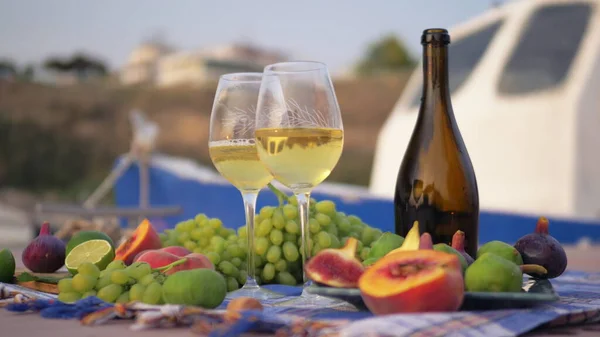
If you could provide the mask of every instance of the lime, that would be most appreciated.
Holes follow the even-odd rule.
[[[89,262],[97,266],[99,270],[104,270],[110,262],[112,262],[115,256],[114,248],[105,240],[88,240],[76,246],[70,251],[65,260],[65,265],[69,272],[74,275],[77,274],[77,268],[84,263]]]
[[[91,240],[104,240],[110,243],[111,247],[115,248],[113,240],[109,237],[106,233],[98,231],[79,231],[73,235],[69,241],[66,246],[65,252],[65,256],[67,256],[73,248],[84,242]]]
[[[0,252],[0,282],[7,283],[12,283],[15,271],[16,266],[15,265],[15,260],[13,255],[11,251],[7,249],[2,249]]]

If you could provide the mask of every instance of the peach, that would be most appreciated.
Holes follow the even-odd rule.
[[[186,258],[185,262],[170,269],[164,272],[169,275],[182,270],[199,269],[203,268],[210,269],[214,270],[215,268],[212,262],[205,255],[197,253],[191,253],[183,257],[179,257],[179,259]]]
[[[186,257],[186,261],[171,268],[163,272],[168,275],[169,275],[182,270],[186,270],[203,268],[212,269],[214,270],[214,266],[210,260],[204,255],[196,253],[191,253],[184,256],[178,256],[160,249],[158,250],[151,250],[143,253],[137,257],[137,261],[146,262],[154,269],[161,268]]]
[[[122,243],[115,251],[115,260],[122,260],[127,266],[134,262],[134,258],[141,252],[147,250],[158,249],[162,247],[162,244],[159,236],[149,221],[145,218],[140,224],[129,239]]]
[[[159,250],[147,250],[137,257],[136,262],[147,262],[152,269],[163,267],[172,263],[182,258],[173,254]]]
[[[177,256],[182,257],[192,253],[192,252],[187,249],[183,247],[177,246],[172,246],[168,247],[162,248],[159,250],[170,253]]]
[[[423,250],[414,250],[398,251],[391,255],[387,255],[366,270],[359,280],[358,284],[364,303],[371,312],[377,315],[383,315],[399,313],[457,311],[462,304],[464,296],[464,282],[461,264],[457,256],[439,251],[425,249]]]

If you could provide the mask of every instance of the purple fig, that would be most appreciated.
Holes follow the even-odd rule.
[[[452,239],[451,247],[458,251],[465,259],[467,263],[467,265],[471,265],[474,261],[473,257],[472,257],[465,251],[464,246],[465,234],[463,231],[457,230],[453,236]]]
[[[544,217],[539,217],[534,233],[528,234],[522,237],[516,242],[514,246],[521,255],[524,264],[528,264],[539,265],[546,269],[547,273],[527,273],[535,278],[554,278],[559,276],[566,270],[567,264],[567,257],[564,249],[558,241],[549,234],[549,223],[548,219]]]
[[[57,238],[50,233],[50,226],[48,222],[43,222],[39,235],[32,241],[29,244],[23,252],[22,257],[23,264],[30,270],[33,272],[42,273],[53,273],[62,267],[65,262],[65,243],[61,240]]]

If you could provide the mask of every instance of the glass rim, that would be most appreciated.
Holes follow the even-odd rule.
[[[268,73],[302,73],[316,71],[326,70],[328,66],[324,63],[319,61],[305,60],[299,60],[297,61],[289,61],[279,62],[267,65],[264,69],[264,74],[268,76]],[[303,69],[297,70],[293,68],[289,69],[278,70],[272,69],[277,67],[286,66],[303,65],[303,64],[308,66]],[[310,64],[313,67],[308,67]]]
[[[234,73],[229,73],[219,76],[219,80],[231,82],[261,82],[264,74],[260,72],[238,72]]]

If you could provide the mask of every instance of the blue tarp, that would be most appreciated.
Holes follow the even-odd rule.
[[[159,219],[151,219],[157,230],[174,227],[178,222],[192,218],[201,212],[210,217],[218,217],[228,227],[236,229],[245,223],[242,199],[238,190],[232,186],[183,178],[163,168],[150,167],[150,205],[155,206],[182,206],[183,214]],[[480,244],[493,240],[499,240],[512,243],[522,236],[533,231],[539,215],[507,214],[480,210]],[[392,200],[367,197],[358,200],[346,201],[339,197],[322,193],[313,193],[312,197],[318,200],[330,199],[335,202],[339,211],[358,216],[366,223],[383,231],[394,231],[393,210]],[[583,222],[571,219],[560,219],[549,217],[551,235],[564,244],[574,244],[585,237],[594,242],[600,242],[600,223]],[[138,166],[132,165],[118,181],[115,188],[116,203],[120,207],[134,207],[138,206],[139,178]],[[258,195],[257,210],[266,205],[277,205],[277,198],[271,191],[265,190]]]

